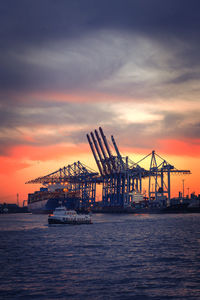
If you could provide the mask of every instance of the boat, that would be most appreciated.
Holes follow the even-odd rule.
[[[74,210],[67,210],[65,206],[60,206],[55,209],[54,213],[49,215],[48,219],[48,223],[51,224],[75,224],[73,225],[80,224],[92,224],[91,216],[90,215],[82,214],[76,214],[78,213]]]

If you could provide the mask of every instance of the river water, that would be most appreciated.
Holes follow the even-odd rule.
[[[48,226],[47,215],[17,214],[0,215],[0,261],[1,265],[0,276],[0,299],[91,299],[106,299],[159,299],[200,299],[200,214],[166,214],[148,215],[114,214],[93,214],[93,225],[54,225]]]

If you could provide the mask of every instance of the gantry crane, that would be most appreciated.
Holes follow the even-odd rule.
[[[147,177],[149,173],[148,171],[138,165],[133,167],[128,157],[122,157],[113,136],[111,136],[111,140],[113,144],[116,153],[117,154],[113,155],[110,148],[106,137],[101,127],[99,127],[99,133],[97,130],[86,135],[93,154],[95,160],[100,173],[103,184],[102,194],[102,198],[103,206],[118,207],[125,207],[130,205],[132,195],[133,191],[142,192],[142,178]]]
[[[81,203],[80,202],[81,207],[86,207],[90,205],[95,203],[96,191],[96,183],[98,180],[98,173],[93,171],[88,167],[83,164],[79,161],[78,161],[59,169],[56,171],[47,175],[28,181],[27,184],[34,184],[38,183],[48,187],[49,190],[64,189],[69,192],[75,192],[80,195]]]
[[[171,174],[182,174],[187,175],[191,174],[190,170],[180,170],[176,168],[159,155],[153,149],[153,151],[140,160],[138,163],[140,163],[145,160],[149,158],[150,158],[149,177],[148,193],[149,201],[153,198],[157,201],[159,196],[161,198],[166,195],[168,202],[170,202],[171,196]],[[168,179],[164,180],[166,176],[167,178]]]
[[[99,134],[97,130],[86,135],[101,176],[103,184],[102,197],[104,207],[105,206],[117,206],[124,207],[130,204],[131,199],[130,195],[135,191],[136,192],[142,193],[142,181],[145,177],[149,179],[149,186],[148,190],[149,202],[153,199],[156,201],[163,198],[167,198],[168,202],[170,202],[171,196],[171,174],[190,174],[190,170],[178,170],[155,152],[154,150],[149,154],[136,163],[134,163],[127,157],[122,157],[113,136],[110,137],[116,153],[114,156],[111,151],[106,137],[101,127],[99,127]],[[150,166],[148,170],[138,164],[149,157],[151,158]],[[167,174],[167,183],[164,179]],[[161,162],[157,162],[159,158]]]

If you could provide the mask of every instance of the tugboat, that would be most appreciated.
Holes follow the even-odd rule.
[[[48,223],[51,224],[88,224],[92,224],[91,216],[90,215],[80,214],[76,214],[78,213],[74,210],[67,210],[66,207],[62,206],[58,207],[57,207],[52,215],[49,215],[48,219]]]

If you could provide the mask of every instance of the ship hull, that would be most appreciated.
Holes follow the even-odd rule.
[[[50,198],[46,197],[46,199],[42,199],[28,202],[28,211],[34,214],[49,214],[53,213],[54,210],[61,205],[67,208],[68,209],[74,209],[80,211],[79,204],[80,198],[73,196],[75,197],[63,197],[62,193],[61,196],[56,196],[52,197],[51,193],[50,195]],[[83,212],[83,207],[82,210]]]
[[[39,201],[38,201],[31,203],[28,204],[28,211],[35,214],[48,214],[52,213],[55,209],[55,208],[59,206],[59,198],[54,198],[56,199],[47,199]]]

